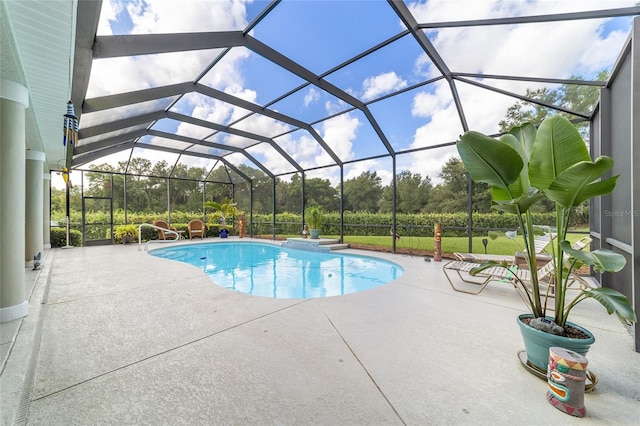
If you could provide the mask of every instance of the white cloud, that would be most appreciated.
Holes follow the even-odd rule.
[[[376,172],[377,176],[381,178],[381,184],[384,186],[390,185],[392,180],[393,175],[391,169],[391,159],[385,160],[376,159],[374,160],[367,160],[354,163],[350,163],[344,176],[345,181],[351,179],[356,178],[365,172]]]
[[[97,31],[97,35],[112,35],[113,31],[111,27],[111,22],[114,22],[117,18],[118,14],[122,9],[122,4],[118,2],[103,1],[101,9],[101,17]]]
[[[320,95],[319,91],[312,87],[307,91],[307,92],[304,97],[303,103],[305,107],[309,106],[311,103],[316,101],[320,99]]]
[[[128,8],[134,27],[132,33],[136,34],[215,31],[238,30],[243,29],[247,26],[245,5],[248,1],[242,0],[218,1],[204,0],[188,0],[188,7],[181,7],[176,10],[176,2],[164,0],[146,0],[127,3]]]
[[[245,83],[242,74],[239,70],[243,60],[249,57],[252,53],[246,48],[235,48],[227,52],[223,58],[216,63],[215,67],[211,70],[202,78],[201,83],[209,86],[230,93],[240,92]],[[222,52],[221,51],[209,52],[206,58],[208,64],[216,54]],[[191,74],[190,80],[194,79],[198,73],[203,69],[195,69]],[[255,98],[247,99],[255,103]]]
[[[291,164],[269,144],[264,142],[253,146],[246,151],[250,152],[254,156],[262,161],[263,164],[268,165],[269,170],[274,174],[289,173],[295,171],[295,167]]]
[[[596,75],[605,67],[609,65],[616,56],[620,53],[619,50],[626,40],[628,36],[628,32],[614,31],[608,34],[606,38],[600,38],[593,40],[592,49],[586,51],[582,51],[577,61],[578,67],[586,72],[590,72]]]
[[[331,149],[341,160],[346,161],[353,158],[352,146],[357,134],[357,130],[361,123],[358,119],[348,114],[343,114],[321,123],[316,131]],[[310,133],[302,131],[298,131],[278,138],[276,142],[299,164],[305,169],[333,164],[335,162]],[[317,177],[330,180],[333,186],[339,183],[339,171],[337,167],[314,170],[308,177]],[[277,158],[276,154],[269,157],[264,157],[268,160],[277,160],[277,164],[283,167],[283,171],[291,171],[291,166]],[[268,166],[272,168],[272,162],[267,162]]]
[[[268,137],[278,135],[286,132],[290,130],[291,126],[285,123],[275,120],[263,115],[254,114],[250,117],[232,126],[235,128],[253,133],[266,135]]]
[[[333,151],[343,162],[353,158],[352,148],[354,139],[356,138],[357,130],[360,124],[358,119],[349,114],[343,114],[323,122],[321,134],[322,138]]]
[[[413,99],[411,111],[412,115],[416,117],[431,117],[434,111],[437,111],[446,109],[451,105],[453,100],[447,83],[442,82],[438,82],[431,85],[432,90],[428,92],[426,91],[419,92]]]
[[[399,90],[403,88],[407,87],[407,82],[400,78],[394,71],[389,72],[365,79],[363,83],[363,91],[362,100],[370,100],[390,92]]]
[[[344,102],[340,100],[336,101],[330,101],[330,100],[325,102],[325,109],[328,115],[338,114],[339,113],[345,109],[345,104]]]
[[[598,48],[602,41],[601,27],[605,20],[580,20],[512,25],[498,25],[479,27],[448,28],[428,31],[433,43],[452,72],[480,72],[507,75],[536,76],[567,78],[578,69],[585,68],[579,59],[584,57],[589,63],[609,64],[616,58],[621,43],[619,34],[608,34],[606,46],[616,46],[606,50]],[[414,3],[410,7],[419,22],[451,21],[456,20],[538,15],[542,14],[603,9],[602,0],[553,2],[545,1],[455,1],[431,0],[425,3]],[[438,72],[424,55],[416,59],[416,70],[431,77],[441,76]],[[606,8],[633,6],[634,2],[629,0],[607,1]]]
[[[276,140],[290,156],[299,164],[304,168],[311,168],[320,164],[325,165],[330,164],[334,161],[330,157],[318,143],[309,132],[299,131],[284,136]]]
[[[427,23],[431,22],[497,18],[512,16],[531,16],[536,15],[564,13],[591,10],[609,9],[635,6],[635,0],[608,0],[604,2],[600,0],[565,0],[557,2],[545,0],[531,0],[527,1],[517,0],[431,0],[413,2],[407,6],[414,15],[419,23]]]

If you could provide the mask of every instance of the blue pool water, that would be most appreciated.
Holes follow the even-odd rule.
[[[214,283],[232,290],[258,296],[293,299],[302,299],[342,295],[370,289],[394,280],[403,274],[403,268],[394,263],[376,258],[346,254],[312,252],[286,248],[271,244],[244,242],[233,242],[229,243],[206,243],[163,248],[150,251],[151,255],[192,264],[204,270]]]

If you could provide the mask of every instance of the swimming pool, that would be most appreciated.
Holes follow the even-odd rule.
[[[175,260],[195,265],[207,273],[213,282],[228,289],[257,296],[293,299],[302,299],[342,295],[370,289],[394,280],[404,274],[404,269],[395,263],[371,257],[348,254],[310,252],[302,250],[291,249],[272,244],[249,242],[226,242],[224,243],[207,243],[176,246],[152,250],[150,254],[162,258]]]

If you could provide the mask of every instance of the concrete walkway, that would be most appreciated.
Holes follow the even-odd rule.
[[[407,270],[399,280],[374,289],[345,296],[304,300],[277,300],[236,293],[211,283],[199,268],[155,258],[131,245],[48,250],[43,271],[28,274],[32,287],[29,317],[2,325],[2,424],[57,425],[136,424],[207,425],[230,424],[340,425],[515,424],[599,424],[632,425],[640,420],[640,354],[633,352],[633,340],[624,327],[595,302],[582,303],[570,319],[590,329],[597,339],[587,358],[599,381],[594,391],[585,395],[586,419],[573,418],[552,407],[545,399],[546,383],[523,369],[515,354],[523,347],[515,317],[525,309],[512,286],[493,283],[477,296],[453,292],[442,273],[442,263],[426,262],[424,258],[348,250],[344,252],[380,256],[401,264]]]

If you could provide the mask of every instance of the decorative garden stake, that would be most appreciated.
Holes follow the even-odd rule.
[[[244,238],[245,232],[245,223],[246,219],[244,214],[240,214],[238,222],[239,238]]]
[[[435,238],[434,247],[434,261],[438,262],[442,260],[441,241],[441,237],[442,227],[440,223],[436,223],[434,226],[434,240]]]
[[[587,367],[588,363],[587,359],[582,355],[572,351],[559,347],[549,347],[548,384],[547,399],[553,406],[562,411],[573,416],[580,417],[584,417],[586,413],[586,409],[584,405],[584,397]]]

